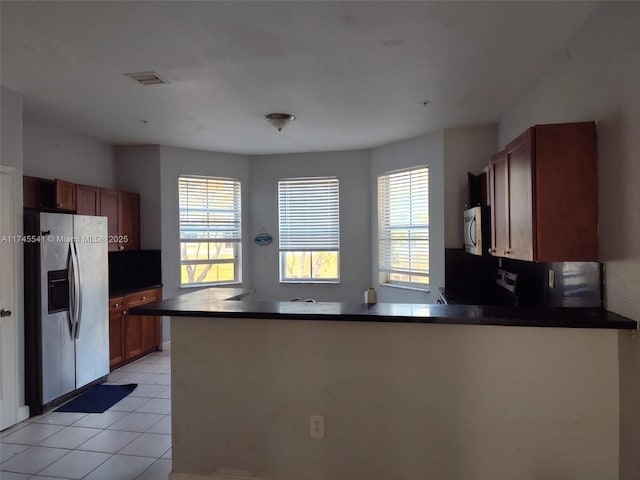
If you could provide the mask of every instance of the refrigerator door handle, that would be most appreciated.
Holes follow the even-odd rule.
[[[75,291],[75,280],[73,254],[73,250],[70,242],[69,247],[69,254],[67,264],[67,268],[68,274],[67,274],[69,289],[69,300],[67,312],[67,318],[70,338],[73,340],[75,333],[75,318],[74,309],[76,292]]]
[[[81,301],[82,294],[80,274],[79,261],[77,250],[77,245],[74,239],[70,243],[73,252],[74,272],[74,289],[75,293],[74,298],[74,307],[75,329],[73,338],[77,339],[79,336],[79,332],[82,315],[81,306],[82,302]]]

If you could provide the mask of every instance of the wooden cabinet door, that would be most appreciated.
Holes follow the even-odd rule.
[[[596,125],[592,121],[566,124],[540,125],[535,127],[536,220],[536,261],[544,262],[563,261],[598,261],[598,217],[597,144]]]
[[[121,241],[118,250],[139,250],[140,246],[140,238],[139,231],[140,219],[139,194],[122,191],[120,194],[121,203],[120,220],[121,229],[120,233]]]
[[[134,315],[127,313],[125,316],[125,340],[124,344],[125,348],[125,359],[130,359],[138,356],[143,353],[142,340],[141,317],[140,315]]]
[[[112,369],[122,363],[125,359],[123,344],[124,332],[124,310],[113,312],[109,312],[109,341],[110,363],[110,368]]]
[[[156,350],[161,345],[160,317],[156,316],[127,314],[125,340],[125,354],[127,360]],[[156,288],[137,292],[126,295],[125,302],[127,309],[158,301],[162,299],[162,289]]]
[[[509,246],[508,209],[508,195],[507,158],[504,151],[493,156],[491,161],[490,174],[491,227],[491,255],[504,256]]]
[[[139,202],[139,194],[110,189],[100,189],[100,215],[106,216],[108,219],[109,251],[136,250],[140,249],[139,221],[140,223]]]
[[[100,215],[100,195],[98,187],[77,184],[75,185],[76,199],[76,213],[79,215],[88,215],[95,216]]]
[[[58,209],[68,211],[76,211],[76,195],[75,184],[70,182],[58,179],[54,179],[55,191],[55,208]]]
[[[100,188],[100,215],[108,217],[108,232],[109,240],[117,239],[120,231],[120,192],[116,190]],[[119,250],[119,243],[115,241],[109,241],[108,248],[109,251],[115,251]]]
[[[141,326],[142,348],[143,351],[152,351],[158,348],[156,325],[158,317],[157,316],[143,315],[141,317]]]
[[[124,297],[115,297],[109,299],[109,347],[110,369],[112,370],[124,362],[125,358],[124,349],[124,318],[125,314],[124,301]]]
[[[535,237],[534,226],[533,194],[534,188],[532,171],[534,167],[533,150],[533,129],[529,129],[507,146],[506,150],[508,177],[509,247],[505,253],[510,258],[532,261],[534,260],[534,241]]]

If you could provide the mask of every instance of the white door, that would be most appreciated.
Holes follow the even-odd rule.
[[[0,431],[18,422],[17,385],[17,338],[16,291],[17,263],[19,243],[15,236],[17,231],[16,218],[16,180],[15,169],[8,167],[0,166]]]

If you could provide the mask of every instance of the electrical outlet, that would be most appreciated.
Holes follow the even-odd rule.
[[[325,439],[325,429],[324,416],[320,415],[310,415],[310,438]]]

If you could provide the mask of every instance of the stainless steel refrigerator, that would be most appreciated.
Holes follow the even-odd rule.
[[[103,217],[25,211],[24,219],[25,269],[25,337],[26,401],[33,415],[61,402],[82,388],[104,380],[109,372],[108,286],[107,219]]]

